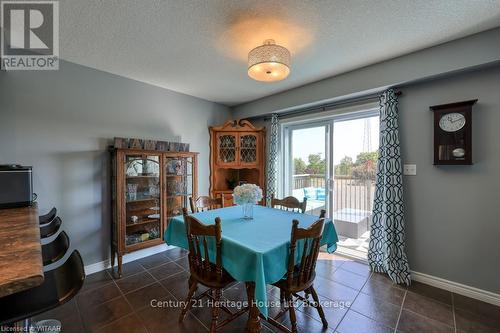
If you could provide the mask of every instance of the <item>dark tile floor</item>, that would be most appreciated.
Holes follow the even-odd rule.
[[[318,262],[315,286],[323,305],[329,325],[327,329],[323,328],[316,310],[299,303],[297,313],[299,332],[377,333],[382,332],[458,332],[500,332],[500,308],[446,291],[414,282],[410,288],[400,287],[381,274],[371,273],[367,265],[336,255],[321,253]],[[210,322],[210,309],[202,306],[192,309],[182,324],[177,321],[180,310],[174,307],[152,307],[151,302],[167,306],[178,300],[184,300],[187,293],[187,251],[175,249],[125,264],[122,278],[117,280],[111,270],[88,275],[82,290],[75,299],[56,309],[38,316],[35,320],[54,318],[61,320],[63,332],[191,332],[206,332]],[[246,300],[244,284],[238,283],[224,291],[224,297],[229,300]],[[220,331],[224,332],[244,332],[247,316],[243,315]],[[275,288],[268,287],[269,299],[277,299],[279,294]],[[275,331],[270,324],[264,323],[262,331],[267,333]],[[282,319],[283,324],[290,326],[287,314]],[[279,309],[273,308],[270,313],[276,313]]]

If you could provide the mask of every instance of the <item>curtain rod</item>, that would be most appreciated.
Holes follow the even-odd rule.
[[[297,116],[305,114],[312,114],[329,110],[340,106],[378,99],[381,93],[382,92],[375,93],[363,96],[352,98],[350,98],[338,101],[301,109],[293,110],[282,112],[277,112],[280,118],[286,117]],[[271,119],[272,113],[267,113],[267,114],[245,118],[250,121],[262,119],[266,121]],[[402,91],[397,91],[394,93],[398,96],[402,95]]]

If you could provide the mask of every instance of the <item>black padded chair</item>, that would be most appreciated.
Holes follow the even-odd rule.
[[[57,210],[54,206],[47,214],[39,216],[39,222],[42,226],[42,224],[46,224],[52,222],[57,215]]]
[[[74,250],[66,262],[59,267],[44,273],[44,282],[39,286],[17,293],[0,298],[0,325],[9,325],[32,317],[66,303],[74,297],[82,287],[85,277],[84,267],[82,259],[78,251]]]
[[[69,249],[70,243],[69,237],[67,235],[63,230],[57,237],[57,238],[48,244],[42,245],[42,249],[43,265],[45,266],[54,263],[64,257],[65,253]]]
[[[40,237],[43,238],[47,238],[57,233],[62,223],[62,221],[59,217],[55,217],[49,224],[43,225],[40,228]]]

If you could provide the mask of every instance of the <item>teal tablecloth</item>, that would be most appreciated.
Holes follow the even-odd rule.
[[[255,294],[256,305],[263,315],[267,316],[267,303],[266,284],[271,284],[281,279],[287,271],[288,257],[291,234],[292,220],[297,218],[300,227],[304,228],[309,226],[319,218],[315,216],[285,211],[259,206],[254,206],[254,220],[246,220],[242,218],[242,209],[239,205],[230,207],[192,214],[204,224],[213,224],[216,217],[221,217],[222,237],[222,265],[237,281],[252,281],[256,283]],[[165,232],[164,239],[168,245],[173,245],[187,249],[188,247],[184,224],[182,215],[171,219]],[[338,238],[332,220],[326,220],[321,245],[327,245],[328,252],[333,253],[336,249]]]

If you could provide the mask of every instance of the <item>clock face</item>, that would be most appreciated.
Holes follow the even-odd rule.
[[[443,131],[450,132],[455,132],[463,128],[466,122],[465,116],[463,114],[459,113],[447,113],[449,114],[445,114],[440,118],[439,122],[439,126]]]

